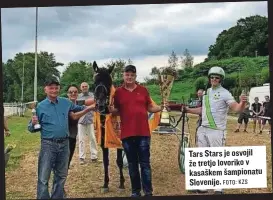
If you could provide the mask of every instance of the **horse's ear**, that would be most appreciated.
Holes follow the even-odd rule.
[[[94,72],[96,72],[97,73],[99,69],[97,64],[96,61],[94,61],[92,67],[93,65]]]
[[[111,74],[115,66],[115,63],[113,63],[108,69],[109,74]]]

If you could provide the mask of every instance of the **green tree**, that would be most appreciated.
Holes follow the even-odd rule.
[[[169,57],[168,61],[169,67],[171,67],[175,69],[177,69],[178,65],[178,58],[175,52],[173,50],[171,54]]]
[[[192,68],[193,66],[193,61],[194,59],[191,55],[188,49],[185,49],[184,54],[183,53],[184,57],[185,58],[181,57],[181,63],[182,69],[188,68]]]
[[[268,56],[268,18],[262,16],[256,15],[251,17],[242,18],[238,20],[236,25],[232,27],[227,30],[223,30],[218,36],[215,43],[209,47],[208,58],[207,60],[221,59],[234,57],[238,57],[238,56],[242,57],[246,56],[251,57],[255,57],[257,51],[257,55],[262,56]]]
[[[62,96],[65,96],[66,94],[66,90],[69,84],[74,84],[78,86],[83,82],[87,82],[90,86],[91,90],[93,85],[93,80],[94,72],[92,66],[92,64],[85,61],[80,61],[78,62],[72,62],[68,64],[62,75],[60,80],[61,82],[62,87],[61,88],[61,92]]]
[[[198,78],[197,78],[194,84],[195,86],[195,91],[199,91],[197,90],[201,89],[205,90],[207,86],[208,82],[208,81],[207,77],[200,77]]]
[[[35,53],[29,52],[27,53],[17,53],[13,59],[9,59],[6,63],[3,63],[3,68],[4,100],[5,102],[20,101],[21,99],[21,93],[22,83],[24,79],[24,102],[33,101],[34,87],[34,75],[35,57]],[[44,88],[44,84],[45,80],[49,77],[54,76],[58,78],[60,77],[60,73],[57,68],[58,67],[63,65],[63,63],[57,62],[53,53],[43,52],[39,52],[37,59],[38,63],[37,68],[37,99],[38,101],[42,100],[45,96],[43,88]],[[24,74],[23,71],[23,66],[24,68]]]

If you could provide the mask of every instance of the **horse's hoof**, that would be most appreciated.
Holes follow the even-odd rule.
[[[101,190],[102,193],[106,193],[109,192],[109,188],[106,188],[102,187]]]

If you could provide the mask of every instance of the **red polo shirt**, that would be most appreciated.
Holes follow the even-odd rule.
[[[152,103],[150,96],[147,89],[142,86],[137,84],[137,87],[132,91],[127,90],[122,86],[116,89],[114,97],[114,106],[119,110],[121,122],[121,139],[133,136],[150,136],[150,132],[148,120],[148,105]]]

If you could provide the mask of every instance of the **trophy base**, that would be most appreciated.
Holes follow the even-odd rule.
[[[159,125],[162,126],[170,126],[170,119],[161,119]]]
[[[41,129],[41,125],[39,124],[35,124],[34,126],[34,130],[40,130]]]
[[[153,133],[164,134],[175,134],[177,133],[176,128],[174,128],[170,126],[162,125],[160,124],[153,132]]]

